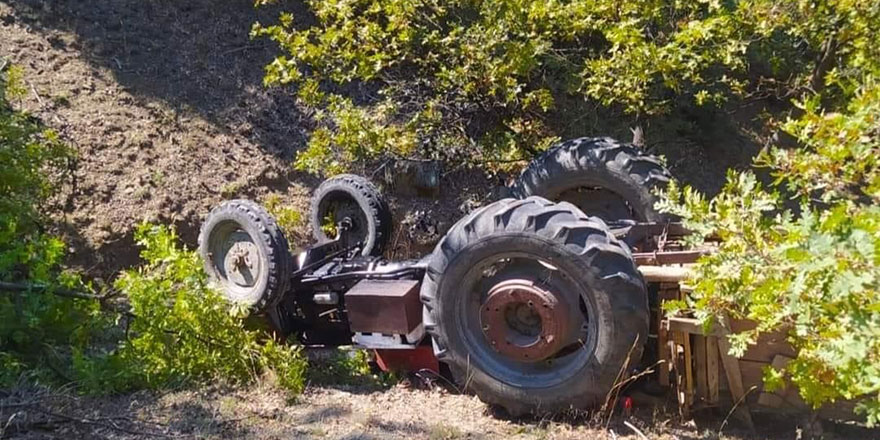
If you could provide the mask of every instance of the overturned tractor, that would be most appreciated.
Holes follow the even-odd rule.
[[[670,384],[670,367],[693,359],[682,360],[684,332],[672,338],[668,319],[661,314],[660,300],[681,295],[682,264],[694,262],[704,251],[684,248],[679,240],[687,231],[654,210],[653,189],[671,179],[662,162],[632,146],[607,139],[582,139],[560,143],[534,160],[511,187],[512,198],[500,200],[473,211],[457,222],[429,255],[417,260],[389,261],[381,257],[392,231],[391,211],[376,187],[362,177],[344,174],[325,181],[314,194],[309,217],[317,244],[292,257],[283,232],[261,206],[246,200],[225,201],[208,215],[198,240],[208,273],[228,298],[266,316],[282,336],[293,336],[305,346],[356,346],[375,350],[380,367],[443,370],[485,401],[517,414],[592,407],[601,403],[623,375],[653,366],[660,384]],[[687,387],[696,380],[689,376],[673,380],[693,402],[695,392]],[[702,397],[709,403],[718,400],[718,349],[710,357],[716,360],[714,393]]]

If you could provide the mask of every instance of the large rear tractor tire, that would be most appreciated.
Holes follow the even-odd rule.
[[[437,358],[448,365],[459,384],[488,403],[503,407],[512,415],[553,412],[573,408],[590,408],[602,402],[628,361],[638,363],[648,330],[648,307],[646,287],[626,245],[616,239],[601,220],[587,216],[571,203],[555,203],[536,196],[522,200],[504,199],[477,210],[455,224],[434,250],[421,289],[426,331],[432,336]]]
[[[581,138],[563,142],[555,145],[534,159],[513,184],[510,191],[515,198],[524,198],[535,195],[555,201],[568,201],[589,215],[598,217],[608,222],[618,220],[630,220],[646,222],[661,222],[667,219],[654,209],[655,197],[652,190],[659,187],[664,188],[672,177],[659,158],[644,153],[633,145],[619,142],[609,138]]]
[[[309,220],[311,224],[313,235],[319,242],[340,238],[350,243],[362,242],[361,255],[380,256],[389,242],[392,229],[392,218],[390,208],[379,190],[366,178],[350,174],[341,174],[326,180],[317,188],[311,201]],[[337,231],[338,224],[345,224],[347,229],[343,232]]]
[[[202,226],[199,237],[199,252],[208,275],[227,300],[247,306],[254,312],[264,311],[282,297],[288,289],[293,262],[285,236],[273,218],[260,205],[248,200],[230,200],[222,203],[209,213]]]

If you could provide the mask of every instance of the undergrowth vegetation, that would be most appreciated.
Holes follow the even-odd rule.
[[[22,70],[13,65],[0,72],[0,280],[4,285],[0,292],[0,383],[9,383],[25,373],[44,378],[52,375],[64,356],[57,347],[82,347],[87,343],[94,324],[101,326],[99,304],[95,301],[58,296],[54,292],[60,289],[83,288],[84,284],[77,276],[60,270],[66,247],[59,239],[45,232],[41,207],[47,203],[57,184],[65,178],[73,152],[60,142],[56,133],[47,129],[29,115],[14,108],[13,103],[21,100],[25,94]],[[26,291],[10,290],[22,282],[28,282],[30,287]]]
[[[265,208],[273,217],[279,226],[288,238],[298,237],[304,224],[303,218],[300,211],[286,204],[277,193],[271,193],[264,198],[262,204]],[[291,248],[292,253],[295,250]],[[293,243],[295,240],[291,240]]]
[[[73,382],[81,392],[104,394],[144,388],[162,388],[208,381],[246,383],[269,374],[279,386],[296,393],[302,389],[306,362],[297,348],[276,341],[264,332],[246,327],[244,310],[228,303],[209,285],[197,253],[180,246],[174,231],[161,226],[141,225],[136,234],[145,264],[122,274],[112,287],[99,288],[62,269],[66,247],[60,239],[46,232],[49,224],[43,209],[68,170],[73,153],[35,118],[14,108],[14,102],[23,96],[21,71],[15,66],[0,73],[0,283],[0,387],[6,387],[23,378],[49,385]]]
[[[145,224],[137,230],[136,239],[143,248],[142,254],[145,264],[139,268],[126,271],[117,280],[115,287],[126,295],[130,308],[126,331],[129,335],[108,355],[87,357],[76,355],[74,365],[83,381],[84,388],[93,393],[104,393],[143,388],[160,388],[192,381],[222,380],[231,383],[246,383],[256,379],[265,372],[270,372],[278,385],[294,392],[302,390],[305,364],[297,348],[277,342],[262,332],[245,328],[247,311],[226,302],[218,292],[211,288],[197,253],[181,247],[174,231],[164,227]]]
[[[371,357],[369,351],[362,349],[349,350],[345,349],[337,349],[325,360],[316,362],[315,368],[309,369],[307,376],[313,383],[356,386],[387,387],[394,383],[397,379],[394,373],[386,372],[379,372],[371,366]]]

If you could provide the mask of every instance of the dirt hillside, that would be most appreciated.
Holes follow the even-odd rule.
[[[200,219],[222,199],[241,197],[260,199],[271,193],[279,195],[285,204],[304,212],[310,192],[321,180],[292,170],[291,163],[296,151],[304,145],[310,120],[298,110],[288,91],[262,87],[262,66],[272,59],[274,51],[266,42],[249,40],[248,31],[253,21],[273,19],[279,10],[255,9],[249,1],[213,2],[208,1],[172,2],[113,1],[94,3],[70,1],[26,1],[0,2],[0,56],[24,67],[30,93],[22,104],[56,130],[76,148],[75,180],[58,202],[58,223],[72,250],[72,262],[96,276],[109,276],[138,261],[132,238],[132,227],[145,220],[175,224],[185,242],[194,245]],[[441,200],[402,199],[394,202],[401,220],[416,211],[446,225],[460,216],[459,205],[487,184],[477,179],[449,179]],[[307,244],[304,224],[292,237],[295,244]],[[288,3],[286,9],[303,7]]]
[[[131,229],[143,219],[176,224],[183,239],[193,246],[201,218],[222,199],[237,197],[261,198],[275,192],[288,205],[305,212],[307,198],[320,179],[292,170],[291,160],[307,140],[311,118],[295,105],[289,90],[263,88],[262,68],[278,50],[265,40],[251,40],[248,35],[252,22],[273,22],[280,10],[292,11],[298,17],[308,17],[301,2],[287,1],[276,7],[255,9],[250,0],[211,1],[207,0],[173,1],[108,0],[99,2],[20,0],[0,2],[0,56],[25,67],[30,93],[22,104],[58,131],[78,151],[74,182],[58,203],[59,226],[72,249],[72,262],[96,276],[109,276],[137,261]],[[651,129],[653,144],[668,160],[674,174],[706,191],[717,190],[726,167],[745,165],[756,146],[721,120],[703,128],[704,139],[681,137],[689,132],[680,121]],[[424,252],[463,213],[488,197],[493,185],[477,171],[456,171],[444,174],[439,199],[394,198],[396,221],[428,230],[413,246],[408,228],[399,228],[395,238],[397,254]],[[564,136],[607,135],[628,137],[628,129],[603,123],[600,116],[583,115],[582,125],[567,126]],[[295,244],[307,244],[304,225],[292,237]],[[370,175],[377,170],[363,168],[355,171]]]

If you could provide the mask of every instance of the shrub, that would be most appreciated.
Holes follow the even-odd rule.
[[[280,227],[287,237],[297,237],[299,234],[304,224],[302,213],[291,206],[286,206],[279,193],[271,193],[264,198],[263,205],[268,212],[273,216]]]
[[[25,289],[1,289],[0,295],[0,386],[11,383],[25,373],[36,379],[47,380],[56,375],[53,370],[62,370],[69,347],[81,347],[89,342],[91,332],[102,325],[98,303],[94,301],[59,297],[52,293],[60,288],[88,288],[76,275],[61,270],[60,264],[64,256],[65,245],[59,239],[44,232],[42,209],[68,172],[73,153],[58,138],[57,134],[43,126],[40,121],[14,107],[13,103],[24,96],[22,69],[13,65],[0,72],[0,281]]]
[[[126,294],[131,307],[131,322],[128,331],[129,335],[114,352],[100,359],[81,358],[78,367],[93,392],[110,392],[138,388],[160,388],[188,382],[223,380],[234,383],[248,383],[269,370],[277,378],[278,384],[291,391],[298,392],[302,389],[305,361],[298,348],[278,343],[259,331],[245,328],[246,311],[225,301],[219,292],[211,288],[197,253],[180,246],[174,231],[165,227],[144,224],[136,231],[136,239],[143,248],[141,255],[145,262],[144,266],[124,272],[114,285]]]
[[[74,155],[59,139],[55,132],[46,128],[36,119],[26,113],[15,109],[10,101],[22,99],[24,93],[22,71],[18,66],[12,65],[4,72],[0,70],[0,275],[3,281],[16,281],[20,279],[33,279],[40,282],[48,282],[63,247],[60,242],[43,233],[40,226],[43,219],[39,209],[48,199],[67,171],[67,165]]]
[[[802,149],[771,149],[757,160],[777,177],[772,189],[763,188],[752,173],[731,173],[721,194],[710,201],[688,187],[670,186],[660,208],[682,216],[687,226],[697,232],[692,239],[698,241],[712,233],[722,240],[718,252],[701,259],[695,268],[694,291],[688,303],[672,303],[670,309],[690,309],[706,323],[728,317],[754,320],[757,328],[730,337],[734,354],[741,355],[760,333],[783,328],[799,354],[783,371],[765,370],[765,383],[772,388],[787,378],[797,385],[804,400],[815,406],[841,399],[855,399],[871,426],[880,422],[880,84],[874,76],[868,76],[842,113],[824,112],[815,98],[801,104],[803,115],[784,124],[787,131],[798,139]],[[798,210],[787,209],[785,202],[794,196],[801,204]]]
[[[343,170],[353,161],[384,156],[419,156],[469,163],[490,161],[493,165],[526,158],[549,145],[559,134],[559,126],[577,122],[578,117],[565,103],[589,100],[629,113],[634,124],[683,105],[719,105],[731,97],[794,96],[806,90],[830,86],[826,96],[846,95],[852,88],[851,80],[880,62],[875,36],[880,17],[876,2],[866,0],[690,2],[594,0],[556,1],[534,0],[492,0],[440,2],[433,0],[309,0],[311,17],[297,17],[285,12],[274,25],[255,24],[253,34],[277,41],[282,53],[266,69],[266,84],[295,84],[300,102],[313,110],[318,125],[296,163],[298,168],[330,174]]]
[[[144,225],[135,234],[143,249],[144,266],[123,273],[114,287],[126,295],[127,304],[102,305],[92,286],[76,274],[62,270],[65,246],[61,240],[45,232],[44,206],[67,171],[74,154],[35,118],[14,108],[10,101],[23,97],[21,70],[14,66],[0,74],[0,262],[0,280],[12,287],[0,290],[0,387],[10,385],[24,375],[42,382],[76,381],[83,392],[108,393],[144,387],[155,388],[196,381],[221,380],[243,383],[271,370],[279,385],[296,393],[302,389],[305,361],[296,348],[276,342],[263,333],[245,328],[243,310],[235,309],[209,286],[197,254],[179,246],[174,232],[166,228]],[[63,293],[78,289],[80,298]],[[124,332],[116,322],[129,322]],[[120,313],[116,310],[130,306],[130,311]]]

